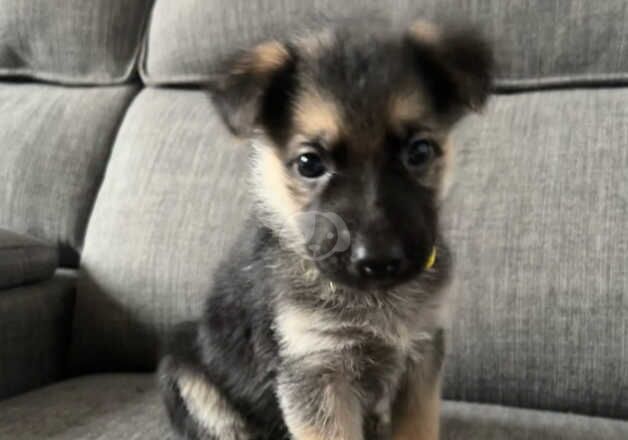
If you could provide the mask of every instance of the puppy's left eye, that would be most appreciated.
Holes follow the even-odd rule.
[[[407,145],[402,154],[402,158],[405,166],[411,169],[415,169],[420,168],[428,164],[434,157],[436,149],[434,142],[425,138],[413,138]]]
[[[319,154],[311,152],[300,154],[296,160],[296,167],[299,174],[304,177],[308,179],[315,179],[325,174],[327,170],[323,161]]]

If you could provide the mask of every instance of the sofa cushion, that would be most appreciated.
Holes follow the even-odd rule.
[[[98,88],[62,87],[21,83],[0,83],[0,148],[2,152],[0,162],[0,227],[20,233],[26,233],[60,246],[60,264],[67,266],[76,266],[86,224],[120,120],[136,91],[135,86],[123,86]]]
[[[48,439],[53,440],[176,440],[171,435],[166,416],[154,384],[155,380],[151,374],[122,374],[112,375],[87,376],[55,384],[0,403],[0,438],[16,440]]]
[[[79,0],[32,1],[14,0],[0,0],[0,76],[9,77],[22,76],[70,84],[111,84],[123,82],[130,78],[134,71],[135,63],[144,29],[144,23],[150,11],[152,0],[94,0],[87,2]]]
[[[530,93],[495,97],[484,116],[470,118],[456,134],[459,145],[459,171],[445,215],[445,230],[458,257],[457,303],[445,391],[449,398],[616,417],[628,417],[627,380],[624,367],[628,362],[628,310],[628,236],[626,232],[628,177],[628,88]],[[74,363],[79,369],[154,368],[158,338],[176,322],[198,316],[217,262],[222,258],[248,211],[245,195],[246,148],[239,148],[223,127],[202,92],[148,89],[134,102],[121,129],[88,229],[79,286],[75,327]]]
[[[216,0],[157,0],[152,15],[145,54],[140,68],[143,78],[150,84],[201,82],[209,79],[216,70],[216,62],[231,52],[272,36],[282,37],[290,30],[299,30],[320,16],[341,17],[356,15],[371,16],[373,11],[398,27],[405,26],[410,19],[421,17],[445,21],[455,18],[473,21],[495,42],[499,71],[499,84],[504,87],[523,88],[544,85],[628,81],[628,59],[626,52],[628,29],[628,3],[623,0],[609,0],[601,2],[578,0],[555,2],[544,0],[463,0],[394,0],[378,8],[382,3],[376,0],[319,1],[303,0],[277,3],[271,0],[234,0],[227,2]]]
[[[0,399],[20,393],[46,384],[63,377],[67,363],[76,276],[71,271],[58,271],[53,278],[42,282],[0,291]]]
[[[75,367],[82,371],[123,368],[154,368],[157,347],[155,339],[181,320],[198,316],[212,280],[213,271],[232,241],[247,212],[245,174],[248,167],[247,148],[237,143],[224,127],[205,93],[197,91],[146,89],[139,95],[130,108],[118,135],[101,189],[88,226],[78,289],[73,353]]]
[[[561,91],[495,97],[484,117],[472,117],[457,132],[459,168],[445,214],[446,232],[457,255],[456,308],[447,373],[446,394],[448,398],[624,418],[628,416],[628,165],[628,88]]]
[[[112,440],[125,439],[134,440],[175,439],[168,424],[152,375],[130,374],[86,376],[56,384],[0,403],[0,438],[19,440],[42,438],[53,440]],[[555,413],[467,403],[444,402],[442,416],[443,429],[442,440],[624,440],[628,437],[628,422]]]
[[[623,421],[546,411],[530,410],[499,406],[450,401],[444,403],[442,414],[442,440],[619,440],[628,438],[628,422]]]
[[[17,286],[50,278],[53,274],[58,264],[58,253],[56,247],[35,238],[0,229],[0,289]]]

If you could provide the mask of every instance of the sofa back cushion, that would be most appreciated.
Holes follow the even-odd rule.
[[[454,309],[445,391],[448,398],[590,414],[628,419],[628,198],[628,88],[571,90],[496,96],[485,115],[467,120],[457,134],[458,170],[443,220],[448,238],[457,255]]]
[[[447,398],[628,418],[628,378],[624,373],[628,358],[628,206],[628,148],[628,89],[604,89],[528,93],[495,97],[484,116],[469,118],[455,133],[459,169],[443,217],[445,232],[457,256],[457,281],[453,284],[454,309],[444,391]],[[146,89],[133,104],[121,128],[87,232],[78,290],[73,352],[75,372],[124,369],[148,370],[155,366],[159,339],[178,322],[199,316],[217,264],[223,258],[248,212],[246,176],[249,151],[227,133],[203,91]]]
[[[145,23],[153,0],[64,0],[44,1],[0,0],[0,77],[27,77],[72,84],[111,84],[124,82],[133,74]]]
[[[136,86],[120,86],[100,88],[70,88],[28,83],[0,83],[0,227],[16,232],[30,234],[60,247],[60,263],[64,266],[77,266],[85,228],[117,129],[127,106],[136,92]]]
[[[123,369],[145,370],[155,367],[159,339],[178,322],[199,316],[211,283],[216,265],[223,257],[248,211],[245,177],[248,164],[246,147],[237,143],[223,125],[205,92],[187,90],[145,89],[132,104],[120,129],[87,231],[78,287],[72,361],[74,372]]]
[[[281,37],[320,17],[346,17],[355,15],[378,16],[398,27],[404,26],[412,19],[419,17],[444,21],[461,19],[473,22],[495,43],[499,71],[498,84],[506,88],[525,88],[561,84],[590,84],[612,82],[628,82],[628,2],[621,0],[592,1],[588,0],[395,0],[383,3],[377,0],[309,0],[287,1],[263,0],[178,0],[157,0],[152,15],[145,53],[140,69],[144,80],[151,84],[203,82],[216,71],[216,61],[236,50],[273,36]]]
[[[494,97],[485,115],[468,119],[455,134],[458,154],[458,173],[443,216],[445,231],[457,256],[457,280],[453,288],[455,308],[444,392],[447,398],[628,418],[628,380],[624,367],[628,362],[628,203],[628,148],[628,89],[610,89],[527,93]],[[247,215],[247,148],[229,136],[203,92],[148,88],[134,102],[121,128],[88,228],[78,289],[73,354],[75,371],[154,368],[160,339],[178,322],[199,316],[217,264],[224,256]]]
[[[442,221],[457,257],[458,280],[452,288],[456,300],[444,394],[449,398],[628,418],[628,384],[624,366],[628,363],[628,203],[628,90],[619,88],[528,93],[495,97],[482,118],[471,117],[457,132],[459,171]],[[160,339],[179,321],[199,316],[216,267],[244,221],[249,207],[246,191],[247,150],[228,134],[203,91],[147,88],[133,103],[119,132],[87,232],[77,298],[72,361],[75,372],[154,368]],[[385,10],[399,23],[419,7],[425,16],[438,15],[454,9],[480,23],[497,42],[502,86],[522,88],[550,84],[589,84],[626,79],[626,3],[622,1],[592,2],[581,0],[548,2],[544,0],[395,1]],[[376,2],[234,0],[230,1],[157,0],[141,74],[154,84],[201,82],[211,77],[217,59],[271,31],[282,32],[282,25],[317,11],[364,8]]]

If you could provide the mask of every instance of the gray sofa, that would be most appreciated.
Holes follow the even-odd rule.
[[[170,435],[152,377],[161,337],[179,321],[198,315],[214,269],[242,223],[249,204],[246,186],[247,147],[229,135],[200,86],[209,79],[223,55],[268,35],[280,33],[318,13],[341,15],[383,5],[375,0],[318,1],[240,0],[66,0],[46,1],[0,0],[0,439],[163,439]],[[470,118],[456,130],[458,172],[445,210],[444,225],[457,257],[456,306],[450,336],[443,413],[443,440],[628,439],[628,0],[390,0],[380,12],[399,27],[411,17],[464,17],[478,23],[495,43],[499,68],[497,92],[484,114]]]

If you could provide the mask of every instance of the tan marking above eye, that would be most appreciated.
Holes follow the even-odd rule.
[[[390,100],[389,107],[390,123],[397,129],[401,128],[406,123],[420,120],[426,114],[426,100],[418,90],[411,90],[411,91],[396,93]]]
[[[295,122],[297,131],[304,136],[313,138],[323,135],[329,143],[339,138],[342,130],[342,122],[340,112],[337,104],[331,99],[323,96],[317,91],[309,90],[303,92],[298,98],[295,103]]]
[[[436,44],[440,41],[442,34],[440,27],[428,21],[422,20],[417,20],[411,24],[408,32],[414,39],[431,44]]]

